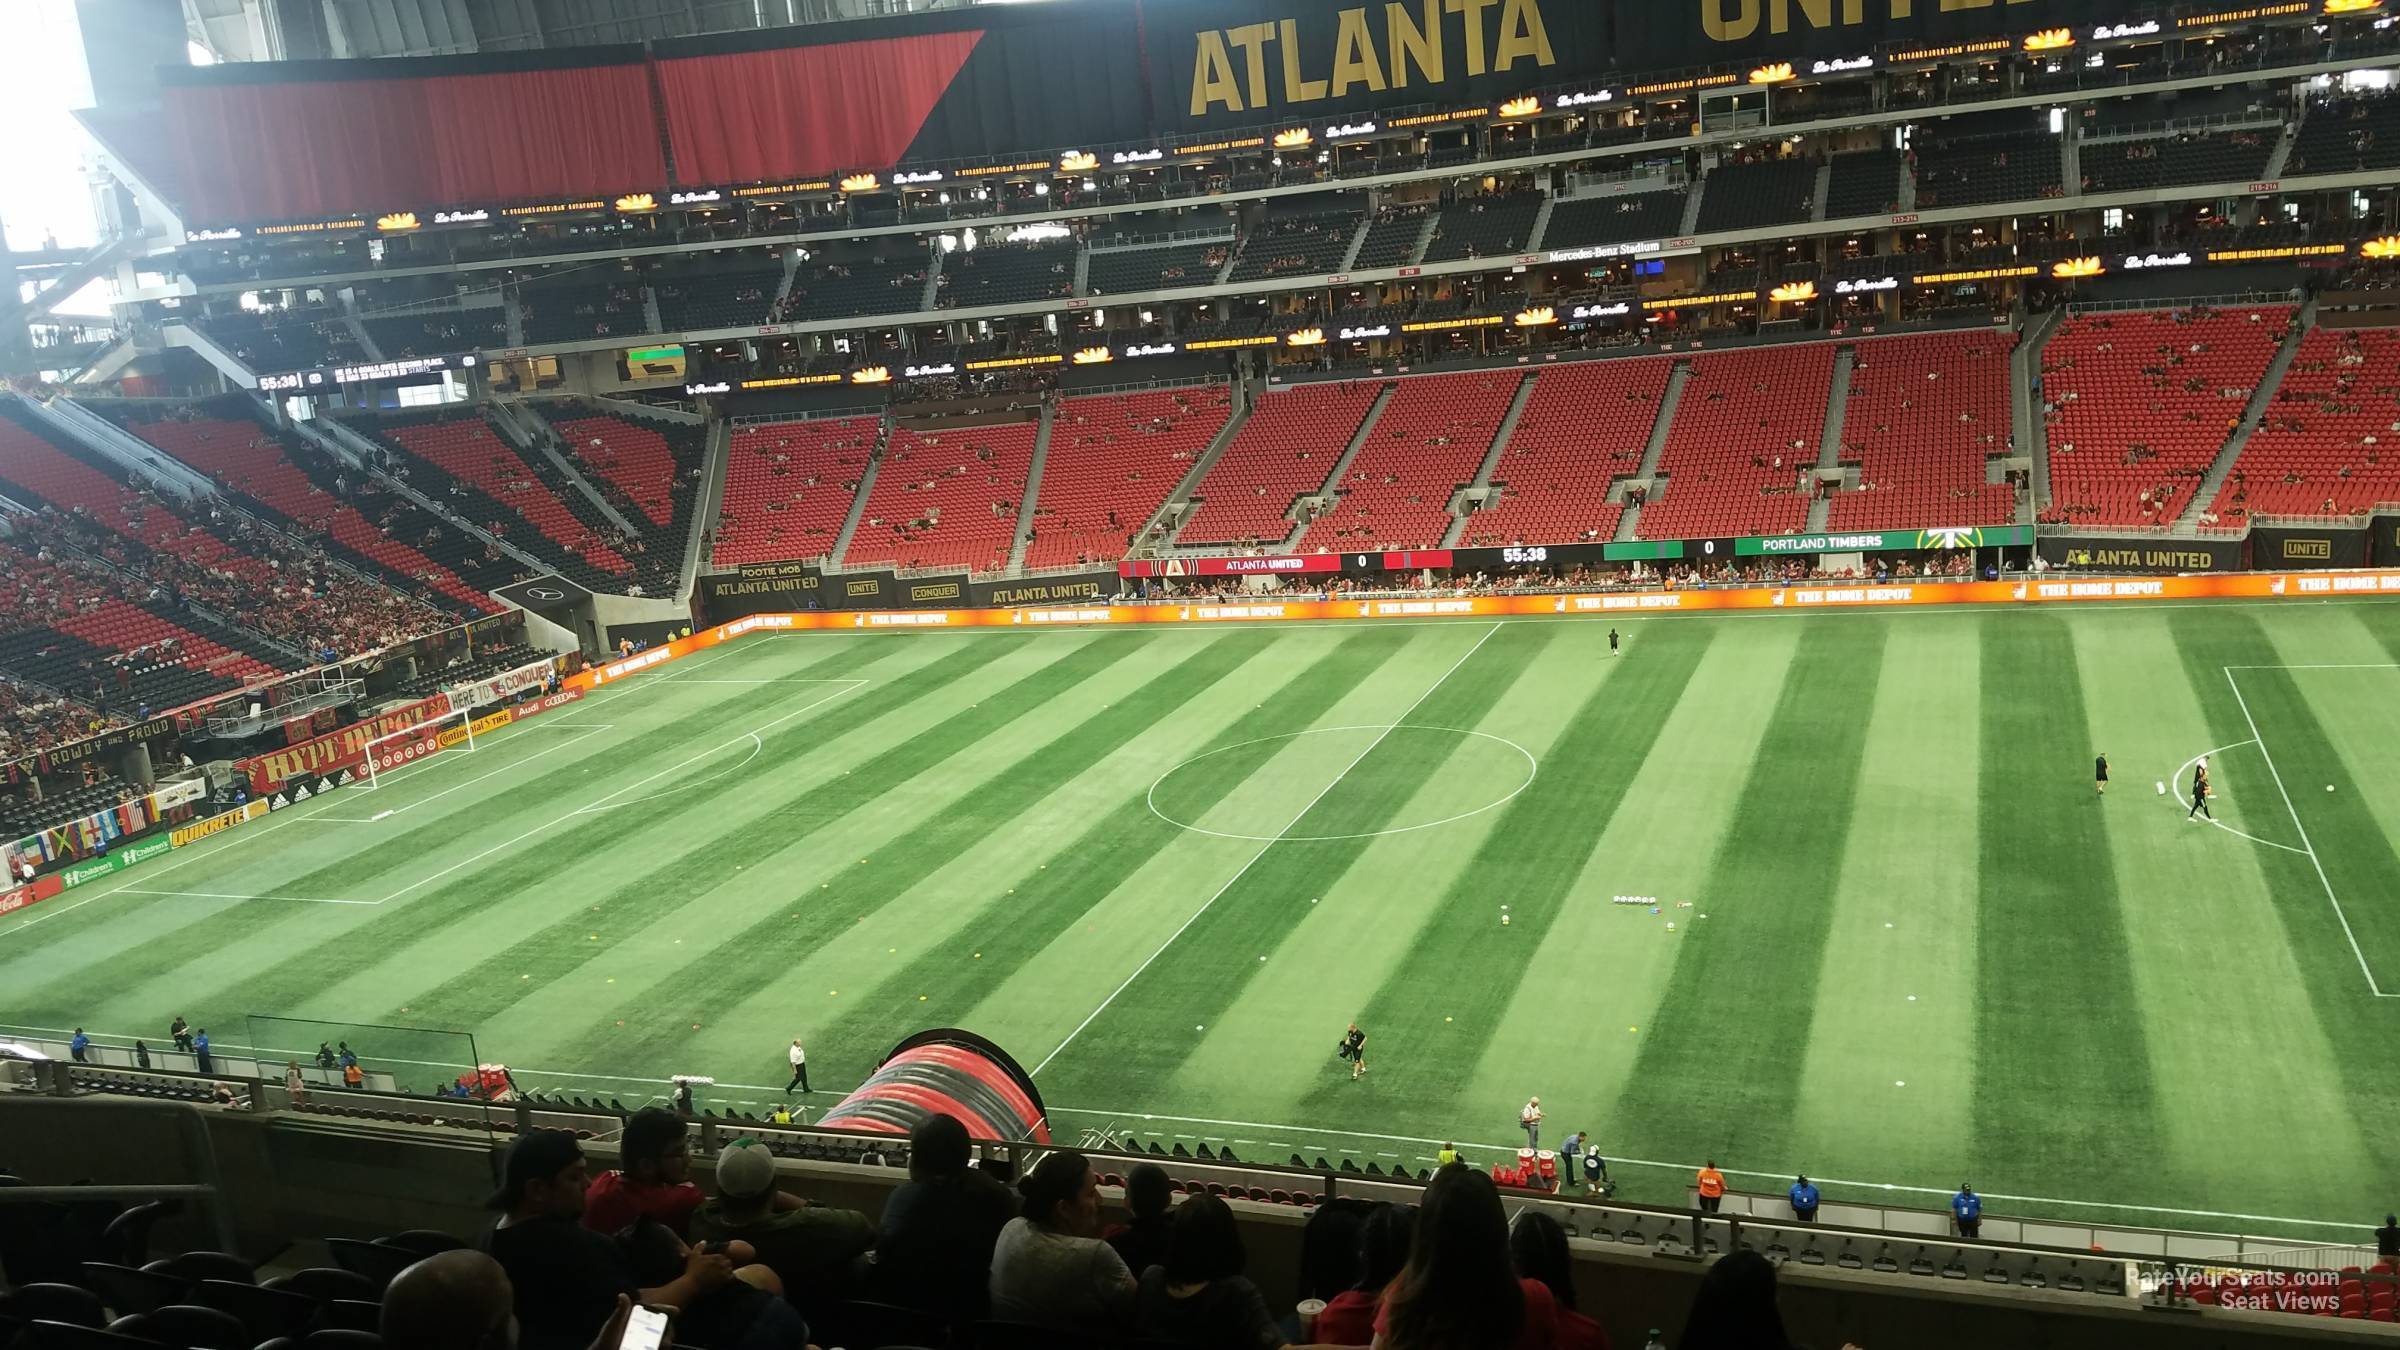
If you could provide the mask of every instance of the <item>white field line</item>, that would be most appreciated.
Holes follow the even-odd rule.
[[[2309,859],[2374,997],[2381,998],[2400,997],[2400,993],[2383,991],[2357,939],[2345,912],[2301,819],[2236,679],[2233,668],[2229,667],[2224,672],[2250,730],[2302,841],[2303,851]]]
[[[1442,676],[1430,685],[1294,815],[1276,835],[1266,840],[1206,901],[1197,908],[1033,1069],[1030,1076],[1037,1076],[1202,916],[1294,828],[1375,749],[1499,630],[1502,625],[1494,623]]]
[[[1263,1144],[1292,1151],[1334,1152],[1336,1139],[1434,1146],[1455,1142],[1462,1150],[1514,1158],[1522,1142],[1493,1143],[1388,1134],[1360,1130],[1098,1109],[1052,1106],[1050,1112],[1112,1119],[1122,1123],[1156,1122],[1280,1133],[1291,1140],[1233,1138],[1230,1142]],[[2039,1196],[1983,1192],[1986,1198],[2025,1204],[2317,1227],[2345,1232],[2368,1232],[2369,1224]],[[673,1081],[629,1075],[602,1075],[511,1066],[512,1073],[524,1080],[555,1079],[664,1086]],[[1822,1182],[1876,1192],[1948,1196],[1952,1191],[1942,1188],[1819,1177]],[[1699,1164],[1609,1156],[1610,1167],[1628,1166],[1694,1173]],[[1797,1173],[1791,1169],[1719,1168],[1730,1174],[1780,1181]],[[35,1033],[51,1040],[66,1037],[71,1029],[0,1023],[0,1030]],[[719,1081],[715,1088],[762,1092],[780,1101],[781,1085]],[[378,1062],[442,1068],[461,1067],[442,1062],[376,1057]],[[135,1038],[121,1033],[89,1033],[95,1041],[130,1046]],[[236,1055],[252,1052],[253,1047],[218,1041],[217,1050]],[[840,1098],[850,1089],[817,1089],[813,1097]],[[1226,1143],[1222,1136],[1184,1134],[1173,1137]],[[1434,1155],[1426,1151],[1413,1160],[1431,1163]]]
[[[206,845],[190,850],[188,856],[166,860],[159,865],[145,868],[126,881],[71,903],[53,906],[46,905],[14,925],[0,932],[0,940],[4,940],[37,925],[75,911],[89,904],[132,889],[134,880],[145,882],[155,881],[168,873],[191,863],[214,857],[229,849],[263,838],[291,825],[312,820],[335,804],[335,800],[329,798],[320,806],[306,810],[295,809],[280,813],[280,818],[268,822],[256,829],[242,829],[229,832],[231,837],[221,843],[210,846]],[[755,731],[763,731],[870,682],[861,680],[849,686],[764,725],[736,740],[755,736]],[[577,728],[613,729],[614,723],[583,723],[564,718],[542,720],[534,725]],[[617,690],[606,692],[605,697],[630,692],[640,689],[656,687],[666,681],[671,675],[660,679],[634,681]],[[607,802],[610,798],[605,797],[540,828],[548,828],[581,813],[589,807]],[[650,780],[644,779],[612,793],[611,798]],[[739,651],[739,646],[727,650],[721,655],[730,656]],[[694,668],[722,656],[696,662]],[[664,772],[673,772],[685,765],[678,765]],[[349,903],[383,903],[377,901]]]

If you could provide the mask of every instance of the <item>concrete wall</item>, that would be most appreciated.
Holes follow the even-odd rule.
[[[166,1184],[219,1180],[229,1196],[244,1255],[264,1260],[295,1240],[333,1236],[369,1237],[416,1226],[473,1236],[489,1221],[479,1204],[496,1182],[498,1156],[508,1141],[449,1127],[368,1125],[94,1097],[62,1100],[0,1092],[0,1158],[33,1185],[75,1181]],[[2138,1302],[1786,1264],[1781,1305],[1794,1338],[1830,1350],[1847,1342],[1871,1348],[1943,1346],[1971,1350],[2291,1350],[2332,1346],[2400,1347],[2400,1326],[2219,1311],[2165,1311]],[[1652,1326],[1675,1336],[1705,1267],[1693,1261],[1577,1241],[1578,1300],[1621,1346],[1639,1346]],[[1239,1204],[1253,1275],[1278,1313],[1292,1307],[1306,1214],[1288,1207]],[[879,1216],[889,1195],[906,1177],[899,1169],[785,1162],[784,1185],[814,1200]],[[160,1241],[209,1246],[206,1225],[187,1221]],[[615,1149],[605,1141],[585,1143],[595,1167],[614,1165]]]

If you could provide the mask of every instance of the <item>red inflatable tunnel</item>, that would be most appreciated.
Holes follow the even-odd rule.
[[[933,1029],[914,1034],[895,1048],[868,1079],[816,1123],[823,1127],[906,1134],[929,1115],[947,1113],[961,1120],[974,1140],[1050,1144],[1045,1108],[1031,1078],[1007,1052],[979,1035],[959,1029]]]

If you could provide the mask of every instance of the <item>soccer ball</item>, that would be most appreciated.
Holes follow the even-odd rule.
[[[1500,919],[1502,926],[1509,926],[1511,922],[1510,916],[1504,913]]]

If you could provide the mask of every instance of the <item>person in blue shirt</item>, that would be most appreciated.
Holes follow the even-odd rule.
[[[1789,1191],[1790,1204],[1797,1221],[1803,1223],[1814,1223],[1820,1201],[1820,1193],[1805,1175],[1799,1175]]]
[[[91,1040],[81,1027],[76,1027],[70,1042],[70,1050],[73,1061],[80,1063],[87,1062],[87,1053]]]
[[[205,1028],[199,1028],[193,1040],[193,1052],[196,1056],[198,1073],[206,1074],[214,1073],[209,1037]]]
[[[1577,1184],[1577,1164],[1582,1152],[1583,1136],[1581,1130],[1568,1133],[1559,1150],[1559,1156],[1562,1180],[1565,1185]]]
[[[1973,1239],[1978,1237],[1982,1202],[1981,1197],[1974,1192],[1970,1186],[1963,1183],[1960,1190],[1951,1200],[1951,1206],[1959,1233],[1962,1238]]]
[[[358,1059],[354,1052],[347,1045],[346,1041],[339,1042],[338,1058],[339,1066],[345,1069],[358,1063]]]

